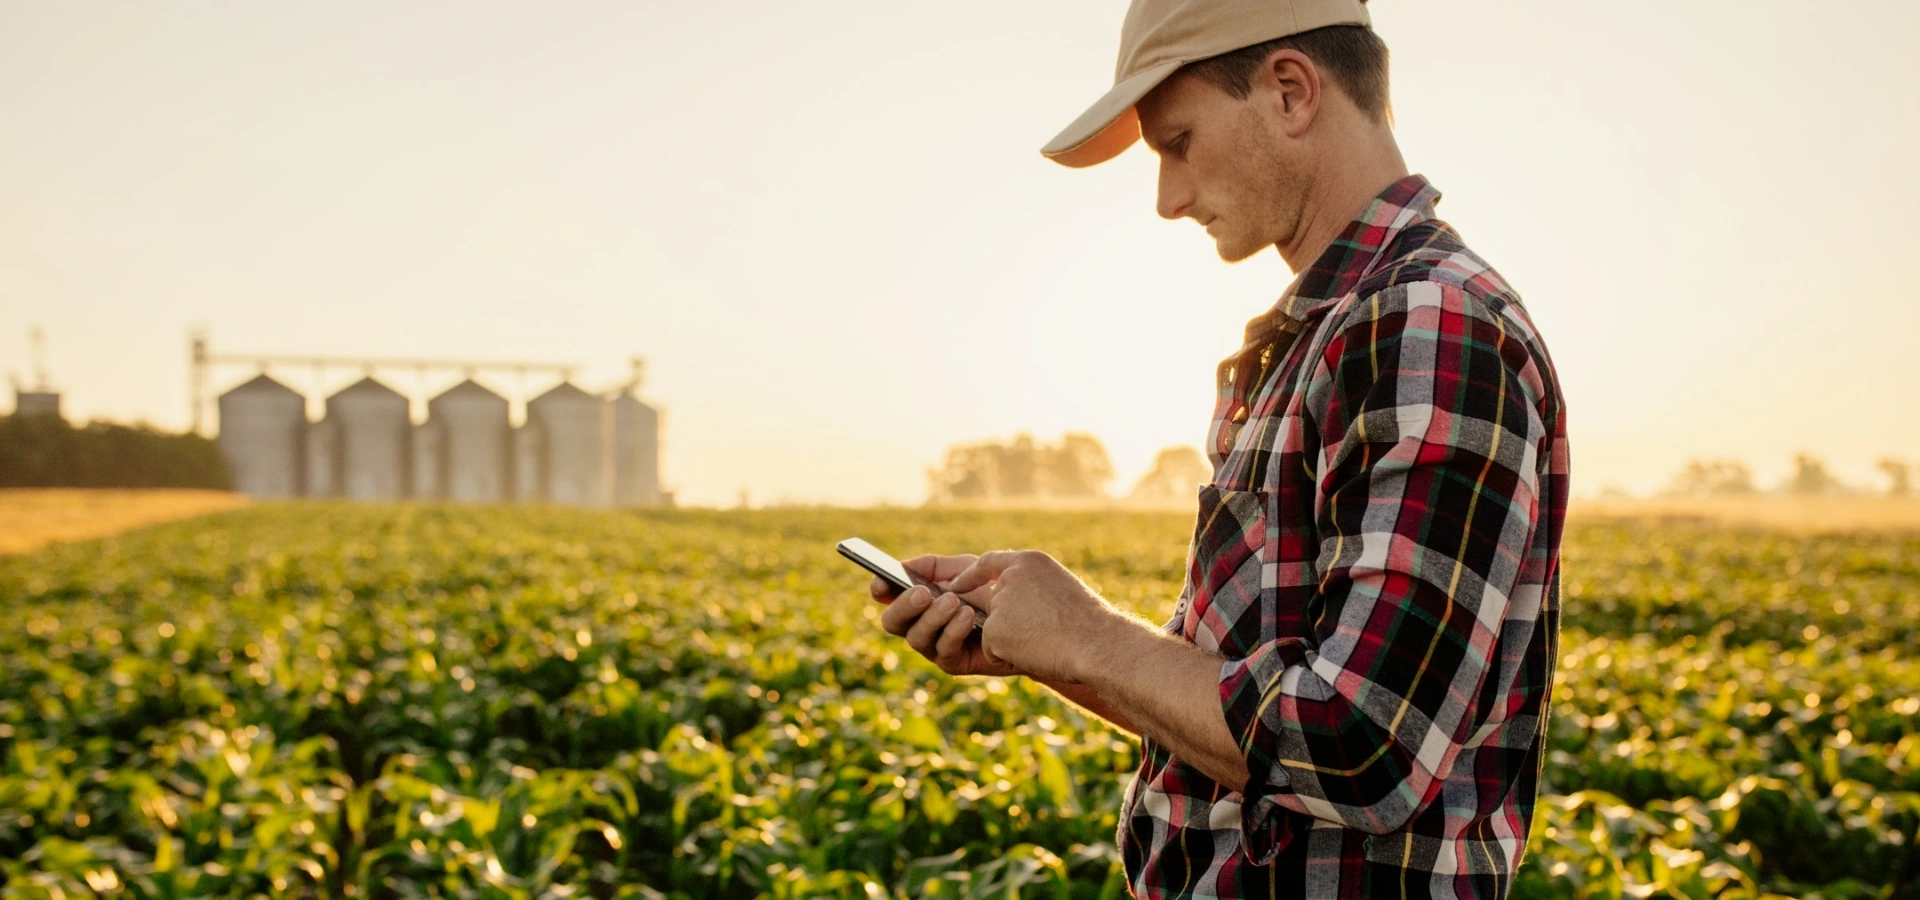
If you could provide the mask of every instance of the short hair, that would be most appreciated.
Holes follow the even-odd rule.
[[[1271,40],[1191,63],[1182,68],[1207,80],[1239,100],[1250,97],[1254,72],[1276,51],[1290,49],[1300,52],[1328,75],[1328,80],[1339,87],[1371,121],[1379,122],[1390,115],[1389,76],[1389,53],[1385,44],[1370,27],[1359,25],[1335,25]]]

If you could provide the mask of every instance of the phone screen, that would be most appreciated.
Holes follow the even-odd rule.
[[[836,545],[839,552],[885,580],[899,591],[904,591],[918,582],[898,560],[861,538],[849,538]]]
[[[935,595],[943,592],[943,588],[913,575],[895,558],[860,538],[850,538],[837,543],[836,548],[839,553],[886,581],[895,588],[896,594],[904,591],[917,584],[925,584],[934,590]],[[976,632],[983,629],[987,615],[976,606],[976,615],[973,627]]]

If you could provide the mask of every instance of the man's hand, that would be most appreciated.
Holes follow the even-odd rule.
[[[1149,737],[1224,786],[1242,791],[1249,778],[1247,763],[1227,725],[1219,696],[1222,658],[1113,608],[1050,555],[1032,550],[989,552],[945,584],[948,590],[967,594],[992,585],[981,644],[989,662],[1009,665],[1054,686],[1056,690],[1123,729]]]
[[[1046,681],[1071,683],[1082,682],[1104,627],[1113,625],[1118,613],[1070,571],[1043,551],[989,551],[946,583],[950,591],[966,595],[990,586],[989,613],[980,644],[989,663],[1007,665]]]
[[[949,675],[981,675],[1004,676],[1022,674],[1021,670],[1005,663],[990,661],[982,650],[982,643],[972,628],[980,611],[952,591],[935,596],[932,590],[918,585],[896,596],[891,585],[876,576],[869,587],[874,599],[888,606],[881,618],[884,631],[905,638],[909,645]],[[909,572],[931,583],[944,584],[973,565],[977,558],[971,555],[951,556],[925,555],[901,562]]]

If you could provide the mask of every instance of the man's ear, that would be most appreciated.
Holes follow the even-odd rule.
[[[1294,49],[1275,50],[1255,74],[1253,88],[1256,95],[1262,96],[1288,136],[1299,137],[1307,131],[1317,116],[1322,98],[1323,82],[1317,68],[1307,56]]]

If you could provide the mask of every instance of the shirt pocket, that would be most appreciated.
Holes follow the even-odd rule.
[[[1273,587],[1270,516],[1273,492],[1261,490],[1234,490],[1206,484],[1199,489],[1197,518],[1188,556],[1185,582],[1174,616],[1166,628],[1206,650],[1234,657],[1242,657],[1261,639],[1261,621]]]

